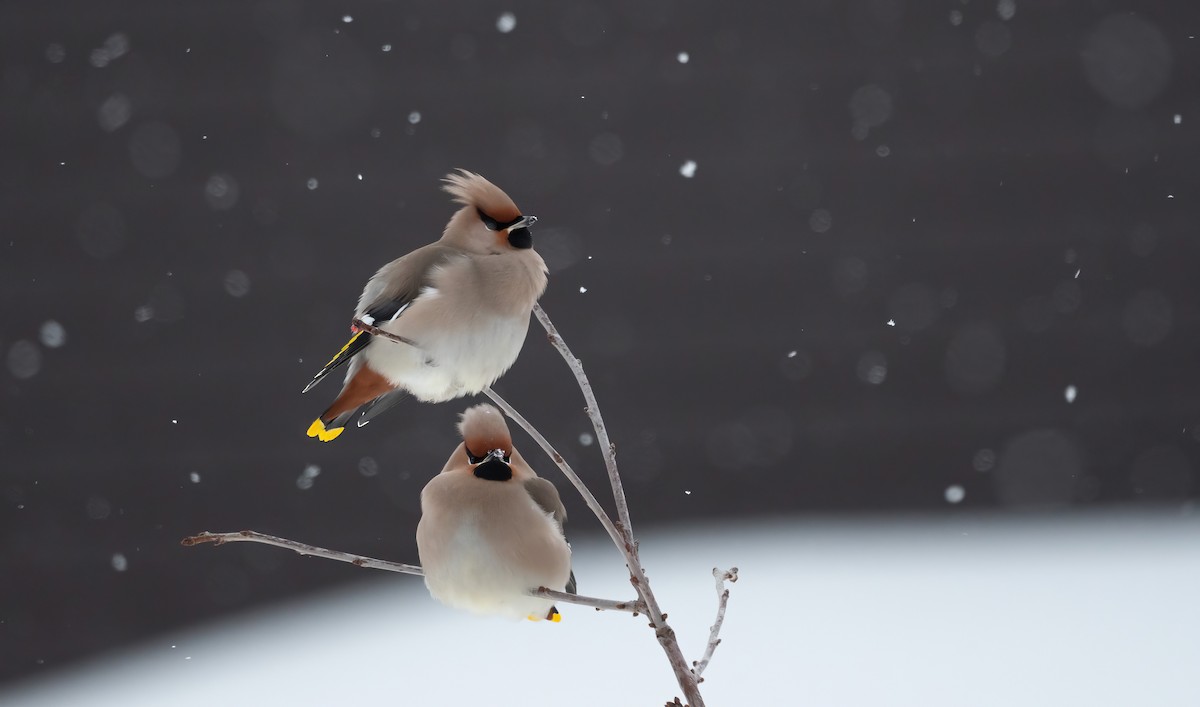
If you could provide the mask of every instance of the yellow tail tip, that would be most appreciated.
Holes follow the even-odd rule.
[[[559,612],[554,612],[550,618],[550,621],[554,623],[558,623],[562,621],[562,616]]]
[[[332,429],[327,429],[324,423],[319,418],[310,425],[307,431],[307,436],[317,438],[323,442],[331,441],[336,438],[344,431],[344,427],[340,427]]]

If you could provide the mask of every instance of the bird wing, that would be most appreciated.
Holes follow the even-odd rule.
[[[566,511],[556,487],[548,480],[538,477],[534,477],[524,482],[524,488],[538,507],[553,517],[562,532],[567,516]],[[577,593],[577,585],[575,576],[572,570],[565,588],[566,592],[573,594]],[[556,614],[556,609],[551,611]]]
[[[556,487],[548,480],[539,477],[535,477],[524,481],[524,488],[536,504],[545,512],[551,514],[561,529],[566,519],[566,511]]]
[[[456,250],[436,243],[416,250],[382,267],[368,282],[360,299],[356,314],[358,318],[373,323],[381,323],[396,320],[419,297],[424,287],[428,285],[433,270],[460,253]],[[302,391],[307,393],[331,372],[348,362],[371,342],[372,335],[364,331],[355,331],[349,340],[342,348],[314,377]],[[377,411],[382,413],[390,404]]]

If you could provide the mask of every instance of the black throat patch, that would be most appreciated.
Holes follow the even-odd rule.
[[[533,243],[532,234],[528,228],[522,227],[510,231],[508,237],[508,241],[514,248],[521,249],[527,249],[532,247]]]
[[[476,466],[473,472],[476,477],[491,481],[507,481],[512,479],[512,471],[509,465],[498,459],[492,458],[482,464]]]

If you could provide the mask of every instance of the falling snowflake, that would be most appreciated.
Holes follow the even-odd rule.
[[[297,487],[302,490],[307,490],[312,488],[315,479],[320,473],[320,467],[314,464],[309,464],[304,469],[296,481]]]
[[[65,344],[67,337],[65,329],[62,324],[54,320],[48,320],[42,324],[39,333],[39,338],[42,344],[48,348],[59,348]]]

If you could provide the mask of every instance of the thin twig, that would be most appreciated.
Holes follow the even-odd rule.
[[[413,575],[424,576],[421,566],[398,563],[319,547],[249,530],[235,532],[219,533],[204,532],[184,538],[180,543],[185,546],[192,546],[205,543],[211,543],[217,546],[232,542],[251,542],[270,545],[291,550],[301,555],[319,557],[353,564],[357,566]]]
[[[217,545],[234,542],[253,542],[292,550],[298,554],[345,562],[357,566],[419,576],[423,576],[423,569],[419,566],[388,561],[319,547],[253,531],[245,530],[236,532],[220,533],[203,532],[183,539],[180,544],[187,546],[209,543]],[[540,587],[530,590],[529,595],[566,603],[591,607],[600,610],[621,611],[635,614],[646,613],[646,607],[640,600],[618,601],[568,593]]]
[[[699,690],[699,679],[692,671],[682,653],[675,632],[666,621],[667,615],[659,607],[639,558],[637,543],[633,536],[627,503],[615,458],[615,446],[611,443],[590,383],[579,360],[571,351],[543,309],[535,303],[533,312],[547,333],[549,339],[573,372],[587,404],[587,412],[597,434],[613,491],[623,543],[614,538],[614,542],[625,557],[632,584],[649,611],[650,625],[673,670],[690,707],[705,707],[703,698]]]
[[[546,313],[536,302],[533,307],[533,312],[545,330],[552,345],[557,349],[572,371],[585,399],[587,413],[597,434],[597,439],[602,452],[612,488],[620,524],[624,528],[627,538],[632,538],[633,529],[621,478],[618,472],[615,458],[616,450],[610,439],[591,385],[583,369],[582,363],[571,351]]]
[[[482,392],[494,402],[515,422],[527,432],[530,436],[556,464],[584,499],[589,508],[596,515],[614,543],[621,547],[625,541],[609,516],[586,485],[561,455],[532,424],[501,396],[489,387],[485,387]]]
[[[372,324],[368,324],[358,317],[352,321],[352,325],[363,331],[372,335],[382,337],[398,343],[402,343],[419,349],[418,344],[407,338],[384,330],[377,326]]]
[[[699,682],[703,682],[702,673],[707,667],[717,647],[721,642],[719,634],[724,621],[730,592],[725,586],[725,581],[736,582],[738,578],[738,570],[735,566],[727,570],[713,569],[713,574],[719,599],[717,615],[715,622],[711,627],[709,640],[705,651],[701,660],[694,663],[693,672]]]

